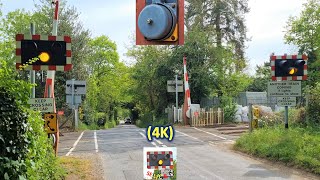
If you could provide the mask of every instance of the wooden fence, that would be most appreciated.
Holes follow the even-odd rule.
[[[196,127],[203,126],[212,126],[218,124],[223,124],[224,122],[224,114],[221,108],[215,109],[211,108],[208,110],[202,109],[198,112],[193,112],[191,123],[191,126],[198,126]]]

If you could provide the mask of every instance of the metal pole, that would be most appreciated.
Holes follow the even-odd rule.
[[[72,79],[72,108],[75,109],[74,96],[74,83],[75,79]]]
[[[252,132],[252,118],[253,120],[252,111],[252,105],[253,104],[249,103],[249,110],[248,114],[249,124],[249,132]]]
[[[75,99],[75,95],[74,93],[75,89],[75,84],[74,86],[75,82],[75,79],[72,79],[72,107],[75,115],[74,118],[75,116],[74,123],[74,129],[76,130],[78,127],[78,107],[76,106]]]
[[[55,75],[55,71],[47,71],[46,86],[48,95],[47,93],[46,96],[50,98],[54,98],[54,93]],[[53,22],[53,26],[52,33],[53,36],[57,36],[58,24],[59,3],[59,0],[54,0],[52,1],[55,6]],[[59,138],[59,125],[58,126],[58,128],[56,134],[55,132],[56,139],[55,146],[54,146],[56,157],[57,155]],[[54,101],[54,113],[56,113],[56,109],[55,100]],[[57,123],[58,125],[59,123],[57,119]]]
[[[177,122],[179,118],[178,115],[178,107],[179,109],[178,104],[178,75],[175,75],[175,82],[176,88],[175,86],[176,92],[176,120]]]
[[[285,128],[288,129],[288,106],[285,106]]]
[[[48,92],[47,96],[51,98],[54,98],[54,83],[55,75],[55,71],[49,71],[51,70],[47,71],[47,77],[46,86],[48,86],[48,89],[47,93]],[[53,23],[52,35],[55,36],[57,36],[58,25],[58,21],[59,5],[59,0],[55,0],[54,2],[55,6],[54,16]],[[56,108],[54,105],[54,113],[56,113]],[[51,87],[49,87],[48,85],[50,81],[51,83]]]
[[[31,84],[35,84],[35,72],[34,70],[30,70],[30,80]],[[35,27],[33,23],[30,24],[30,29],[31,35],[34,35],[35,33]],[[30,97],[31,98],[35,98],[35,86],[32,86]]]
[[[78,119],[79,117],[78,112],[78,108],[77,106],[74,110],[75,114],[75,130],[79,129],[78,128]]]

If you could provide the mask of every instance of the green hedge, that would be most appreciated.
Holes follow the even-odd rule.
[[[277,161],[281,161],[288,164],[293,165],[300,167],[317,174],[320,174],[320,132],[320,128],[316,127],[312,127],[302,128],[296,127],[288,129],[285,129],[281,126],[282,127],[263,128],[244,135],[237,140],[234,146],[235,149],[250,154],[260,157],[266,158]]]
[[[0,59],[0,130],[0,179],[26,179],[30,180],[57,179],[63,179],[64,173],[60,167],[58,161],[53,152],[52,144],[48,140],[47,135],[44,131],[43,124],[44,123],[40,114],[29,110],[27,102],[29,98],[29,93],[31,89],[31,85],[25,81],[16,73],[13,66],[8,65],[7,62]]]

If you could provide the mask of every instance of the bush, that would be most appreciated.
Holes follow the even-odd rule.
[[[26,133],[28,129],[27,120],[27,115],[23,111],[21,107],[16,103],[15,97],[9,92],[3,88],[0,88],[0,100],[1,98],[0,107],[0,152],[0,179],[17,179],[25,177],[27,168],[24,162],[27,152],[28,146],[30,143]]]
[[[106,122],[104,127],[107,129],[109,128],[113,128],[116,127],[117,124],[116,121],[112,120],[113,121],[108,121]]]
[[[65,173],[63,169],[61,168],[58,160],[55,156],[51,141],[48,140],[47,134],[43,129],[43,121],[40,114],[36,112],[32,111],[28,109],[27,111],[29,115],[28,122],[29,130],[28,128],[27,137],[30,143],[28,148],[29,152],[28,151],[27,157],[25,161],[27,166],[27,175],[28,179],[35,179],[39,180],[48,178],[54,180],[62,179]]]
[[[320,110],[319,112],[320,106],[320,84],[319,82],[315,84],[315,87],[311,87],[306,90],[306,93],[309,94],[308,97],[308,105],[307,109],[308,119],[309,123],[316,124],[320,125]]]
[[[299,125],[307,125],[306,113],[306,109],[303,107],[302,107],[298,109],[289,109],[289,121],[291,121],[291,123]]]
[[[141,128],[145,128],[150,125],[155,126],[162,126],[169,125],[170,123],[170,122],[164,115],[156,118],[153,118],[153,117],[152,113],[147,113],[149,114],[142,115],[140,119],[136,121],[135,125]],[[153,120],[154,119],[156,120]]]
[[[265,115],[260,117],[259,122],[258,120],[259,124],[259,127],[270,127],[282,124],[284,119],[283,117],[284,115],[282,111],[281,113],[271,114]]]
[[[62,179],[63,171],[59,169],[58,161],[53,152],[52,145],[48,141],[47,135],[44,131],[43,122],[41,115],[28,109],[27,101],[29,98],[29,94],[31,86],[30,84],[20,79],[16,72],[5,63],[7,62],[0,59],[0,111],[0,179],[29,179],[33,180],[52,179]]]
[[[221,100],[223,108],[224,117],[224,121],[227,122],[233,122],[235,119],[235,115],[237,110],[236,107],[236,103],[233,102],[232,98],[228,97],[222,97]]]

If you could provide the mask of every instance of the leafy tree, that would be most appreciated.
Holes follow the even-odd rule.
[[[303,4],[304,8],[300,15],[296,17],[290,17],[287,23],[286,30],[285,39],[287,43],[293,44],[299,47],[299,53],[305,53],[309,55],[308,64],[308,84],[313,86],[315,82],[319,82],[320,74],[319,70],[320,62],[319,58],[320,56],[320,15],[319,17],[320,11],[320,0],[309,0],[304,5]]]
[[[246,67],[245,62],[244,53],[246,37],[245,14],[249,12],[248,1],[238,0],[227,1],[227,0],[190,0],[186,1],[189,2],[187,6],[186,21],[187,30],[192,31],[196,27],[204,30],[208,35],[210,39],[214,40],[217,47],[221,47],[226,45],[231,47],[232,52],[234,57],[232,58],[237,59],[236,64],[236,70],[241,70]]]
[[[182,60],[185,55],[187,58],[187,68],[188,72],[192,103],[200,103],[202,97],[215,96],[235,96],[249,85],[248,76],[242,72],[246,65],[244,57],[244,42],[247,40],[246,35],[246,28],[244,24],[244,14],[248,12],[247,1],[231,1],[212,0],[208,1],[200,0],[188,0],[185,20],[187,29],[184,46],[166,47],[140,47],[132,46],[128,52],[128,56],[133,57],[137,62],[133,69],[133,77],[136,86],[133,91],[135,96],[134,98],[142,112],[152,112],[156,116],[160,116],[167,105],[174,101],[174,97],[166,92],[166,81],[172,79],[176,73],[180,71],[181,78],[183,79],[183,67]],[[182,92],[180,98],[180,105],[184,99]]]
[[[87,67],[89,72],[88,85],[87,99],[86,101],[88,106],[93,114],[96,112],[102,112],[106,113],[109,119],[116,119],[117,112],[117,108],[121,107],[121,103],[128,102],[132,99],[127,94],[128,88],[131,84],[130,83],[130,78],[128,68],[121,62],[119,62],[119,56],[117,52],[117,48],[115,43],[110,40],[107,36],[100,36],[91,40],[88,45],[90,52],[89,57],[85,63],[86,67]]]
[[[65,108],[65,81],[73,78],[81,80],[85,80],[87,76],[85,67],[83,63],[86,58],[87,60],[89,52],[87,44],[90,39],[90,35],[89,31],[85,29],[79,19],[79,14],[75,8],[67,6],[66,1],[62,1],[60,5],[58,35],[62,36],[65,35],[70,35],[72,39],[72,58],[73,70],[69,72],[56,72],[55,87],[55,95],[57,104],[57,108]],[[24,10],[17,10],[9,13],[4,17],[1,18],[0,25],[0,55],[10,62],[7,65],[14,69],[15,58],[13,53],[15,48],[15,34],[19,33],[26,34],[30,34],[30,23],[33,22],[36,26],[36,34],[50,35],[52,31],[53,8],[51,0],[41,0],[36,6],[36,10],[33,12],[27,12]],[[43,97],[46,72],[40,71],[37,74],[44,76],[36,76],[36,97]],[[29,72],[20,72],[20,75],[27,81]]]
[[[60,4],[59,16],[58,33],[59,36],[63,36],[66,35],[71,36],[72,42],[72,61],[73,67],[72,71],[66,72],[56,72],[55,83],[55,95],[57,104],[57,108],[64,108],[66,104],[65,103],[65,81],[73,78],[79,80],[85,80],[87,77],[87,73],[84,61],[88,58],[89,54],[88,43],[90,39],[90,34],[89,30],[85,29],[79,19],[79,13],[75,7],[69,6],[67,5],[67,1],[62,1]],[[52,31],[53,13],[53,8],[51,0],[40,0],[38,4],[36,4],[36,9],[32,16],[32,20],[36,25],[36,34],[45,34],[50,35]],[[44,90],[44,86],[38,86],[36,90],[38,96],[42,97]],[[37,83],[44,85],[42,81],[41,77],[39,77]]]
[[[271,72],[270,66],[268,62],[265,62],[264,65],[259,66],[258,64],[256,67],[256,73],[254,77],[253,76],[253,81],[248,88],[247,91],[260,92],[266,92],[267,90],[267,84],[270,80],[270,76]]]
[[[167,104],[167,95],[166,84],[169,76],[171,80],[175,76],[169,67],[167,65],[168,51],[167,47],[151,46],[147,46],[143,47],[136,47],[130,50],[127,55],[136,58],[137,62],[132,70],[132,77],[134,81],[131,92],[134,96],[134,100],[142,112],[152,112],[157,115],[162,114],[163,109]]]

